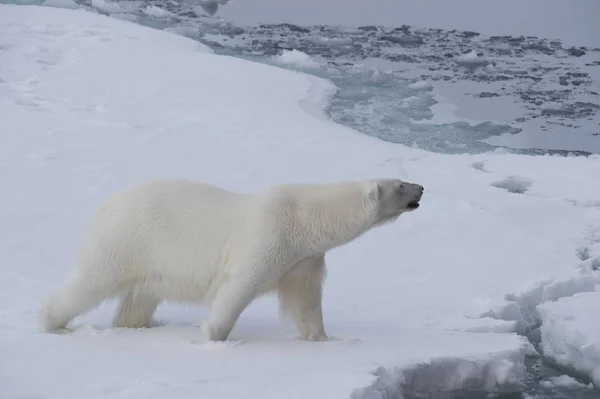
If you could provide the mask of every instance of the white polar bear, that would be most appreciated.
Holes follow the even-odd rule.
[[[150,327],[152,316],[161,301],[211,303],[211,313],[202,328],[207,340],[220,341],[227,339],[240,314],[258,296],[274,291],[278,292],[282,312],[289,314],[303,339],[315,341],[328,339],[324,329],[321,304],[326,252],[351,241],[374,227],[396,220],[402,213],[416,209],[423,194],[423,186],[394,179],[373,179],[329,184],[298,184],[276,185],[259,194],[234,193],[211,185],[182,180],[161,180],[141,184],[111,196],[93,217],[84,237],[76,269],[63,287],[49,299],[39,313],[43,331],[63,330],[73,318],[97,306],[107,299],[120,298],[120,306],[112,322],[115,327]]]

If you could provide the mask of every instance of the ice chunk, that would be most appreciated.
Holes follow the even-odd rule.
[[[460,56],[456,59],[457,64],[464,66],[470,69],[474,69],[480,67],[487,66],[490,62],[486,57],[479,56],[475,50],[472,50],[471,52],[464,54]]]
[[[123,10],[118,2],[114,2],[109,0],[91,0],[91,3],[92,7],[105,12],[109,14],[120,13],[123,11]]]
[[[346,46],[352,44],[352,39],[348,37],[330,38],[317,36],[311,39],[312,43],[320,45],[324,45],[332,47],[339,47]]]
[[[566,375],[560,375],[562,376],[552,377],[539,383],[544,387],[549,388],[559,387],[568,388],[590,388],[594,387],[590,384],[587,385],[583,384],[571,377]]]
[[[159,18],[169,17],[174,16],[172,15],[174,14],[167,10],[162,8],[155,5],[150,5],[143,9],[143,12],[147,15]]]
[[[427,80],[422,80],[410,84],[408,87],[413,90],[428,90],[433,88],[433,85],[431,81]]]
[[[311,56],[305,53],[295,49],[291,50],[284,50],[280,55],[273,57],[276,62],[280,64],[301,69],[312,69],[319,68],[320,64],[315,61]]]
[[[600,387],[600,316],[600,285],[592,292],[585,292],[562,298],[554,302],[547,302],[537,306],[542,322],[541,330],[542,348],[545,356],[551,357],[560,365],[572,368],[588,375],[596,387]]]

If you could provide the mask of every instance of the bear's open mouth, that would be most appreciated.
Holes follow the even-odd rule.
[[[417,209],[420,205],[418,201],[414,201],[409,203],[408,202],[407,208],[412,209]]]

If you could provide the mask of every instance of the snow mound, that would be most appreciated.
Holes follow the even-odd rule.
[[[505,189],[511,193],[517,193],[522,194],[526,192],[532,186],[532,182],[527,179],[517,176],[510,176],[502,180],[498,181],[492,183],[492,186],[499,188]]]
[[[274,56],[273,59],[279,64],[292,67],[299,69],[312,69],[319,68],[320,64],[314,60],[311,56],[305,53],[295,49],[291,50],[284,50],[279,56]]]

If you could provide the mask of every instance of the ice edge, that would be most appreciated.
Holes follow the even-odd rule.
[[[527,346],[525,343],[519,350],[497,352],[482,359],[447,357],[438,358],[403,368],[393,368],[379,367],[373,374],[375,378],[374,382],[369,386],[356,389],[351,394],[351,399],[408,399],[420,397],[435,397],[440,394],[451,393],[512,393],[521,391],[524,386],[524,379],[526,371],[525,360]]]
[[[555,302],[563,298],[571,297],[579,293],[594,292],[600,284],[600,255],[584,260],[575,267],[578,274],[572,277],[560,279],[550,278],[537,282],[533,287],[518,294],[507,294],[504,298],[506,302],[480,315],[482,317],[488,317],[500,320],[516,322],[515,332],[528,338],[535,348],[539,355],[543,356],[544,360],[574,377],[586,385],[592,383],[596,389],[600,388],[594,380],[593,370],[583,368],[573,362],[559,361],[551,354],[545,353],[543,349],[548,338],[543,332],[544,324],[544,318],[537,307],[546,303]]]

